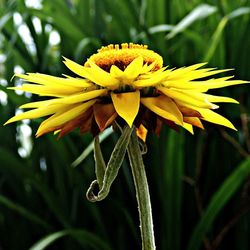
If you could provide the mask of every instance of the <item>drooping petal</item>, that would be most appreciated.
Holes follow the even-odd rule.
[[[67,122],[77,117],[82,114],[90,107],[96,102],[96,100],[92,100],[81,104],[75,104],[70,107],[65,111],[66,110],[62,111],[60,110],[52,116],[43,122],[41,124],[36,134],[37,137],[41,136],[41,135],[54,130],[58,129],[58,126],[61,126]]]
[[[65,105],[62,105],[58,104],[56,105],[48,106],[44,106],[36,109],[27,111],[23,113],[21,113],[13,117],[6,122],[5,125],[14,122],[19,121],[25,119],[34,119],[46,116],[53,114],[57,111],[59,110],[63,110],[65,109]]]
[[[59,138],[60,138],[64,136],[75,129],[79,127],[80,128],[81,128],[83,124],[88,124],[90,125],[91,120],[91,116],[92,112],[91,108],[79,116],[69,121],[61,126],[59,124],[60,128],[59,133],[60,131]],[[90,131],[90,126],[88,126],[88,130],[85,132]]]
[[[198,117],[183,117],[184,122],[187,123],[188,123],[194,126],[199,127],[199,128],[204,129],[203,125]]]
[[[155,97],[151,97],[141,98],[141,103],[149,109],[158,115],[168,120],[170,120],[174,122],[179,125],[183,125],[183,117],[180,111],[176,105],[169,97],[162,95],[161,96]]]
[[[182,126],[182,127],[188,131],[192,134],[194,134],[193,130],[193,126],[191,124],[184,122]]]
[[[202,117],[200,113],[196,110],[183,106],[177,105],[179,110],[180,110],[183,116],[186,117],[196,117],[200,118]]]
[[[136,127],[136,133],[139,138],[145,142],[146,141],[147,133],[148,132],[146,128],[141,124],[137,129]]]
[[[197,110],[202,116],[202,118],[201,119],[206,121],[220,125],[222,125],[237,131],[237,130],[234,126],[229,120],[222,116],[218,114],[211,110],[207,109],[197,109]]]
[[[112,123],[117,116],[116,110],[115,109],[112,103],[108,104],[98,103],[93,106],[93,108],[95,120],[100,130],[101,131],[102,131]]]
[[[140,101],[140,92],[138,91],[134,91],[136,92],[118,93],[120,94],[112,93],[111,94],[112,102],[113,102],[115,109],[119,116],[123,118],[131,128],[132,126],[132,125],[139,111]]]

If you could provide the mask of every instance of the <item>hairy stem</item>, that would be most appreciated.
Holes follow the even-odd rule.
[[[155,246],[155,241],[154,237],[153,224],[151,206],[149,191],[145,170],[137,136],[134,129],[132,133],[130,142],[128,146],[128,153],[131,167],[135,186],[136,192],[136,196],[138,204],[139,215],[140,219],[140,226],[142,241],[142,250],[152,250],[156,249]]]

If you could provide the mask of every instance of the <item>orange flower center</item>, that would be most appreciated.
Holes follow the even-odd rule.
[[[153,70],[155,71],[161,68],[163,64],[163,60],[161,56],[155,52],[151,50],[147,49],[147,45],[142,45],[130,43],[124,43],[120,45],[116,44],[114,46],[113,44],[103,47],[97,51],[99,52],[92,55],[85,64],[88,68],[89,64],[88,61],[90,60],[106,71],[109,72],[112,65],[115,65],[123,71],[136,57],[142,56],[144,60],[144,64],[150,65],[151,63],[155,62],[155,66]]]

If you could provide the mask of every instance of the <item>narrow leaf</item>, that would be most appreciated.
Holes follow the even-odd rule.
[[[196,226],[192,235],[191,239],[189,243],[188,250],[197,250],[199,249],[206,234],[210,229],[215,219],[218,214],[229,200],[235,193],[242,184],[245,179],[250,173],[250,160],[249,158],[244,161],[238,166],[236,168],[233,172],[224,182],[218,190],[213,196],[211,200],[202,217]]]

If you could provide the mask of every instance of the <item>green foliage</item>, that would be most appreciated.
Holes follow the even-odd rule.
[[[68,73],[61,61],[64,56],[82,63],[101,46],[113,43],[130,42],[148,44],[150,48],[163,55],[165,64],[176,67],[206,61],[213,67],[235,69],[234,73],[238,79],[250,80],[250,34],[250,5],[248,0],[236,1],[218,0],[214,1],[157,0],[43,0],[40,7],[32,7],[26,3],[37,1],[14,0],[0,0],[0,123],[2,124],[15,113],[16,107],[30,99],[37,100],[36,96],[19,95],[5,88],[5,82],[10,86],[18,83],[17,78],[11,81],[14,71],[22,69],[26,72],[41,72],[59,76],[63,73]],[[36,140],[34,135],[40,121],[36,120],[29,123],[20,123],[0,127],[0,249],[7,249],[90,249],[140,249],[140,234],[138,226],[139,222],[134,188],[128,162],[124,162],[107,198],[102,202],[93,204],[86,200],[85,193],[94,177],[95,170],[90,135],[79,136],[78,130],[59,140],[54,135],[46,135]],[[226,94],[240,101],[240,106],[229,104],[221,105],[219,112],[229,118],[238,128],[237,132],[207,124],[204,131],[195,130],[194,137],[183,131],[177,133],[165,127],[159,138],[150,134],[147,141],[148,152],[144,157],[150,187],[157,245],[158,249],[180,250],[185,249],[249,249],[250,218],[248,211],[250,206],[249,191],[249,154],[250,150],[249,123],[249,101],[248,86],[238,86],[214,92],[220,95]],[[115,134],[107,132],[101,145],[106,163],[117,139]],[[31,128],[32,134],[24,136],[22,132],[24,128]],[[4,100],[4,92],[8,95],[7,105]],[[58,35],[61,41],[55,41]]]

